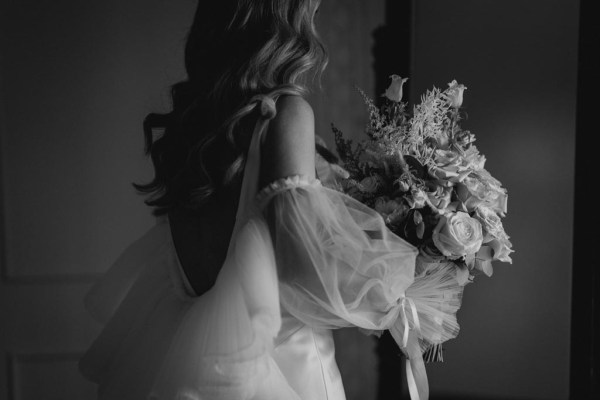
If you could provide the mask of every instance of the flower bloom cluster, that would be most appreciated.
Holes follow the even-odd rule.
[[[339,182],[337,187],[380,213],[391,230],[420,249],[419,265],[450,262],[456,265],[457,279],[463,284],[470,281],[476,272],[482,272],[488,276],[492,274],[492,261],[511,262],[512,245],[501,221],[507,211],[507,190],[484,168],[486,159],[474,145],[475,136],[461,127],[461,108],[466,87],[453,80],[444,91],[435,88],[426,92],[410,114],[406,111],[407,105],[402,99],[403,84],[408,80],[392,74],[392,82],[384,94],[382,105],[378,106],[359,89],[369,110],[369,122],[366,129],[367,138],[356,145],[344,137],[341,131],[333,127],[338,153],[349,176]]]

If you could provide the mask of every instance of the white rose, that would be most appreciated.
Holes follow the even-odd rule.
[[[481,205],[475,209],[475,216],[481,223],[485,232],[487,233],[486,238],[483,239],[488,242],[495,238],[499,239],[503,239],[508,238],[504,230],[500,217],[492,210],[485,206]]]
[[[462,156],[455,152],[450,150],[441,150],[439,149],[435,151],[435,158],[436,166],[430,166],[429,171],[431,175],[441,180],[446,180],[454,183],[461,182],[471,172],[467,167],[463,165],[464,163]]]
[[[464,151],[463,158],[463,164],[466,168],[471,169],[475,171],[479,171],[483,170],[486,160],[484,155],[480,154],[477,148],[473,145],[468,148]]]
[[[392,75],[389,77],[393,80],[390,85],[387,89],[383,96],[387,97],[390,100],[396,102],[401,102],[403,95],[403,85],[409,78],[402,78],[398,75]]]
[[[454,259],[473,254],[479,250],[482,244],[483,238],[481,223],[464,212],[458,211],[459,212],[441,216],[436,227],[434,229],[432,236],[433,242],[440,252],[449,258]]]
[[[473,210],[482,205],[484,205],[500,215],[504,216],[507,210],[507,197],[506,190],[500,186],[500,183],[492,177],[487,171],[483,169],[466,177],[464,180],[457,185],[457,193],[459,200],[463,202],[468,210]]]

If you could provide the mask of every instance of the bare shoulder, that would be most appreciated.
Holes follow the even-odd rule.
[[[276,105],[277,113],[275,117],[271,122],[265,141],[292,141],[297,143],[305,140],[314,142],[315,126],[313,109],[309,103],[301,96],[286,95],[279,98]]]
[[[262,155],[261,182],[265,184],[277,179],[298,174],[314,177],[315,137],[315,122],[313,108],[302,96],[281,96],[277,102],[277,115],[271,121],[262,146]]]
[[[273,122],[294,122],[296,123],[301,122],[314,124],[314,113],[312,108],[308,101],[301,96],[291,95],[283,95],[278,100],[276,106],[277,110],[277,114]]]

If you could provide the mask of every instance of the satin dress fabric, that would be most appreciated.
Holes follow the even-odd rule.
[[[281,329],[274,342],[275,346],[272,355],[278,369],[300,399],[305,400],[342,400],[346,399],[341,375],[335,359],[335,346],[332,331],[328,329],[312,328],[291,315],[288,311],[282,308],[281,313]],[[180,296],[193,298],[195,294],[191,285],[187,279],[177,256],[170,232],[169,224],[165,223],[163,229],[168,230],[168,242],[171,263],[166,267],[171,271],[170,275],[175,287],[179,288]]]

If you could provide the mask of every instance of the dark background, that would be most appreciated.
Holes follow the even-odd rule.
[[[331,145],[330,122],[335,122],[346,134],[359,139],[367,117],[354,84],[378,96],[388,74],[408,74],[411,101],[433,85],[444,89],[453,78],[466,85],[464,126],[476,134],[478,147],[487,157],[487,169],[509,189],[509,212],[504,225],[514,244],[513,264],[496,264],[493,278],[480,277],[467,288],[459,318],[461,334],[446,346],[445,363],[427,365],[432,398],[539,399],[568,399],[571,392],[569,375],[574,361],[580,365],[589,347],[571,348],[571,321],[588,321],[588,285],[576,286],[583,299],[572,302],[576,127],[579,143],[587,126],[577,120],[579,0],[459,0],[375,1],[353,0],[323,0],[318,26],[332,58],[321,91],[310,97],[318,119],[317,132]],[[0,338],[4,361],[0,363],[0,399],[92,399],[94,388],[80,378],[75,368],[78,357],[100,329],[84,312],[80,299],[89,287],[125,247],[155,222],[129,183],[150,178],[152,168],[142,153],[141,120],[149,112],[169,109],[168,86],[183,78],[182,48],[196,2],[192,0],[107,0],[103,2],[4,0],[0,4],[0,175],[1,229]],[[335,335],[339,362],[349,400],[376,399],[378,383],[376,341],[352,330],[342,330]],[[579,258],[576,271],[585,271],[592,258]],[[580,323],[580,332],[583,344],[590,327]]]

